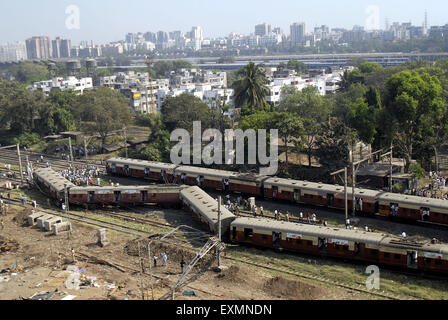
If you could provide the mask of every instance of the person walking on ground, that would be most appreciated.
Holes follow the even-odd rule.
[[[162,253],[162,265],[166,267],[167,265],[167,257],[166,253]]]
[[[185,269],[184,271],[185,262],[183,256],[180,264],[181,268],[181,273],[184,274]]]
[[[155,254],[153,257],[154,265],[154,267],[157,267],[157,260],[158,258]]]
[[[0,220],[0,229],[3,230],[4,228],[4,224],[3,220]]]

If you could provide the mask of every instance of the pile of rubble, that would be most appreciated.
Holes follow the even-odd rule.
[[[2,237],[0,237],[0,253],[11,252],[15,252],[18,250],[19,246],[18,242],[14,240],[10,239],[6,239]]]

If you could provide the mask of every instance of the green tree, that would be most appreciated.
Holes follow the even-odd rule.
[[[287,64],[287,68],[290,69],[294,70],[299,74],[303,74],[307,72],[308,71],[306,66],[303,62],[295,60],[289,60]]]
[[[18,81],[22,83],[29,84],[40,81],[49,79],[50,75],[48,68],[45,64],[41,63],[37,63],[26,61],[13,66],[9,69],[9,73]]]
[[[123,126],[131,124],[134,118],[133,111],[129,106],[129,102],[121,93],[105,87],[99,87],[94,90],[84,93],[78,101],[77,106],[81,112],[81,116],[84,123],[84,131],[92,134],[95,133],[99,135],[101,139],[101,147],[103,151],[106,142],[106,138],[114,131],[121,130]]]
[[[386,124],[394,138],[394,143],[405,158],[406,164],[406,171],[408,171],[413,154],[416,139],[420,133],[426,118],[426,125],[433,123],[431,120],[438,116],[443,108],[444,104],[441,98],[442,92],[442,88],[439,79],[424,72],[420,74],[415,71],[403,71],[392,76],[386,83],[387,93],[385,101],[385,112],[387,112],[392,120],[392,123]]]
[[[169,131],[172,131],[179,128],[186,129],[191,134],[193,130],[193,121],[200,121],[203,129],[210,125],[211,117],[210,107],[198,98],[188,94],[183,94],[176,97],[168,97],[163,104],[161,112],[163,117],[164,124]]]
[[[293,87],[289,87],[282,89],[282,100],[278,108],[281,111],[292,113],[301,118],[313,119],[319,122],[326,121],[331,111],[332,106],[328,101],[315,90],[315,87],[309,86],[300,91]]]
[[[238,72],[239,79],[233,83],[233,89],[235,90],[234,101],[237,108],[241,108],[246,105],[249,107],[249,112],[252,113],[258,110],[264,110],[266,103],[266,97],[269,92],[269,90],[267,86],[268,82],[265,72],[260,65],[257,66],[252,62]]]
[[[374,140],[376,133],[377,121],[377,112],[378,112],[375,108],[368,105],[365,99],[359,98],[350,104],[350,111],[348,114],[348,122],[352,128],[356,129],[358,133],[361,140],[368,144],[372,144]]]

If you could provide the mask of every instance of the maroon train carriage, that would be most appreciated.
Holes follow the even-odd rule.
[[[298,203],[329,207],[342,210],[345,209],[345,198],[344,187],[333,185],[288,179],[284,179],[275,177],[267,179],[264,183],[264,197],[270,199],[279,199]],[[378,208],[377,199],[379,191],[357,188],[355,191],[355,205],[358,212],[364,212],[372,214],[376,213]],[[349,210],[352,210],[352,189],[348,187],[347,191],[348,197],[347,201]]]
[[[181,183],[219,190],[223,188],[228,189],[230,192],[281,200],[318,206],[322,206],[344,210],[345,202],[344,188],[342,186],[256,175],[185,166],[176,166],[171,164],[119,158],[107,160],[108,173],[143,178],[164,182]],[[384,216],[394,216],[409,220],[448,225],[448,201],[389,193],[378,190],[361,189],[355,188],[355,203],[352,205],[352,190],[349,186],[347,203],[349,212],[355,206],[357,211],[373,215],[377,213]]]
[[[175,182],[179,184],[198,186],[211,189],[222,191],[230,191],[230,179],[234,176],[233,172],[228,171],[211,169],[198,167],[184,166],[180,166],[175,169]]]
[[[379,208],[378,212],[382,215],[396,217],[409,220],[418,221],[422,221],[437,224],[448,224],[448,201],[445,200],[419,197],[399,194],[385,193],[379,196]]]
[[[168,164],[164,163],[141,160],[120,158],[112,158],[106,161],[106,167],[108,174],[122,176],[126,177],[143,178],[149,180],[161,182],[173,182],[174,178],[174,171],[177,166],[173,164]]]
[[[69,198],[69,203],[77,205],[128,205],[151,204],[173,204],[175,205],[180,203],[179,196],[180,190],[184,188],[184,186],[177,186],[156,185],[152,186],[133,186],[111,187],[75,187],[70,189]]]
[[[203,223],[207,226],[211,233],[216,234],[218,229],[218,202],[197,186],[183,189],[180,193],[180,198],[185,207],[189,208],[200,220]],[[230,229],[230,224],[236,218],[233,214],[223,206],[221,206],[222,236],[228,237],[228,232]]]
[[[65,189],[67,188],[68,190],[76,186],[66,179],[50,168],[41,168],[34,170],[34,180],[43,192],[48,195],[52,198],[58,201],[62,201],[65,197]]]
[[[250,173],[246,174],[242,173],[236,173],[230,177],[230,185],[229,187],[231,192],[261,197],[263,196],[263,182],[270,177],[267,176]]]
[[[405,270],[416,270],[439,273],[448,274],[448,245],[426,242],[417,243],[403,240],[396,237],[391,237],[378,233],[374,233],[357,230],[350,230],[319,226],[274,221],[260,218],[236,218],[231,224],[230,235],[232,242],[241,243],[289,251],[356,260],[398,268]]]

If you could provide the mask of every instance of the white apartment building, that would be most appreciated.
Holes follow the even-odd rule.
[[[73,90],[79,94],[83,94],[85,90],[93,89],[93,82],[92,78],[88,77],[89,78],[83,78],[79,79],[75,77],[70,77],[64,78],[58,77],[50,80],[43,81],[39,82],[35,82],[29,89],[43,92],[44,94],[49,95],[51,91],[58,91]]]

